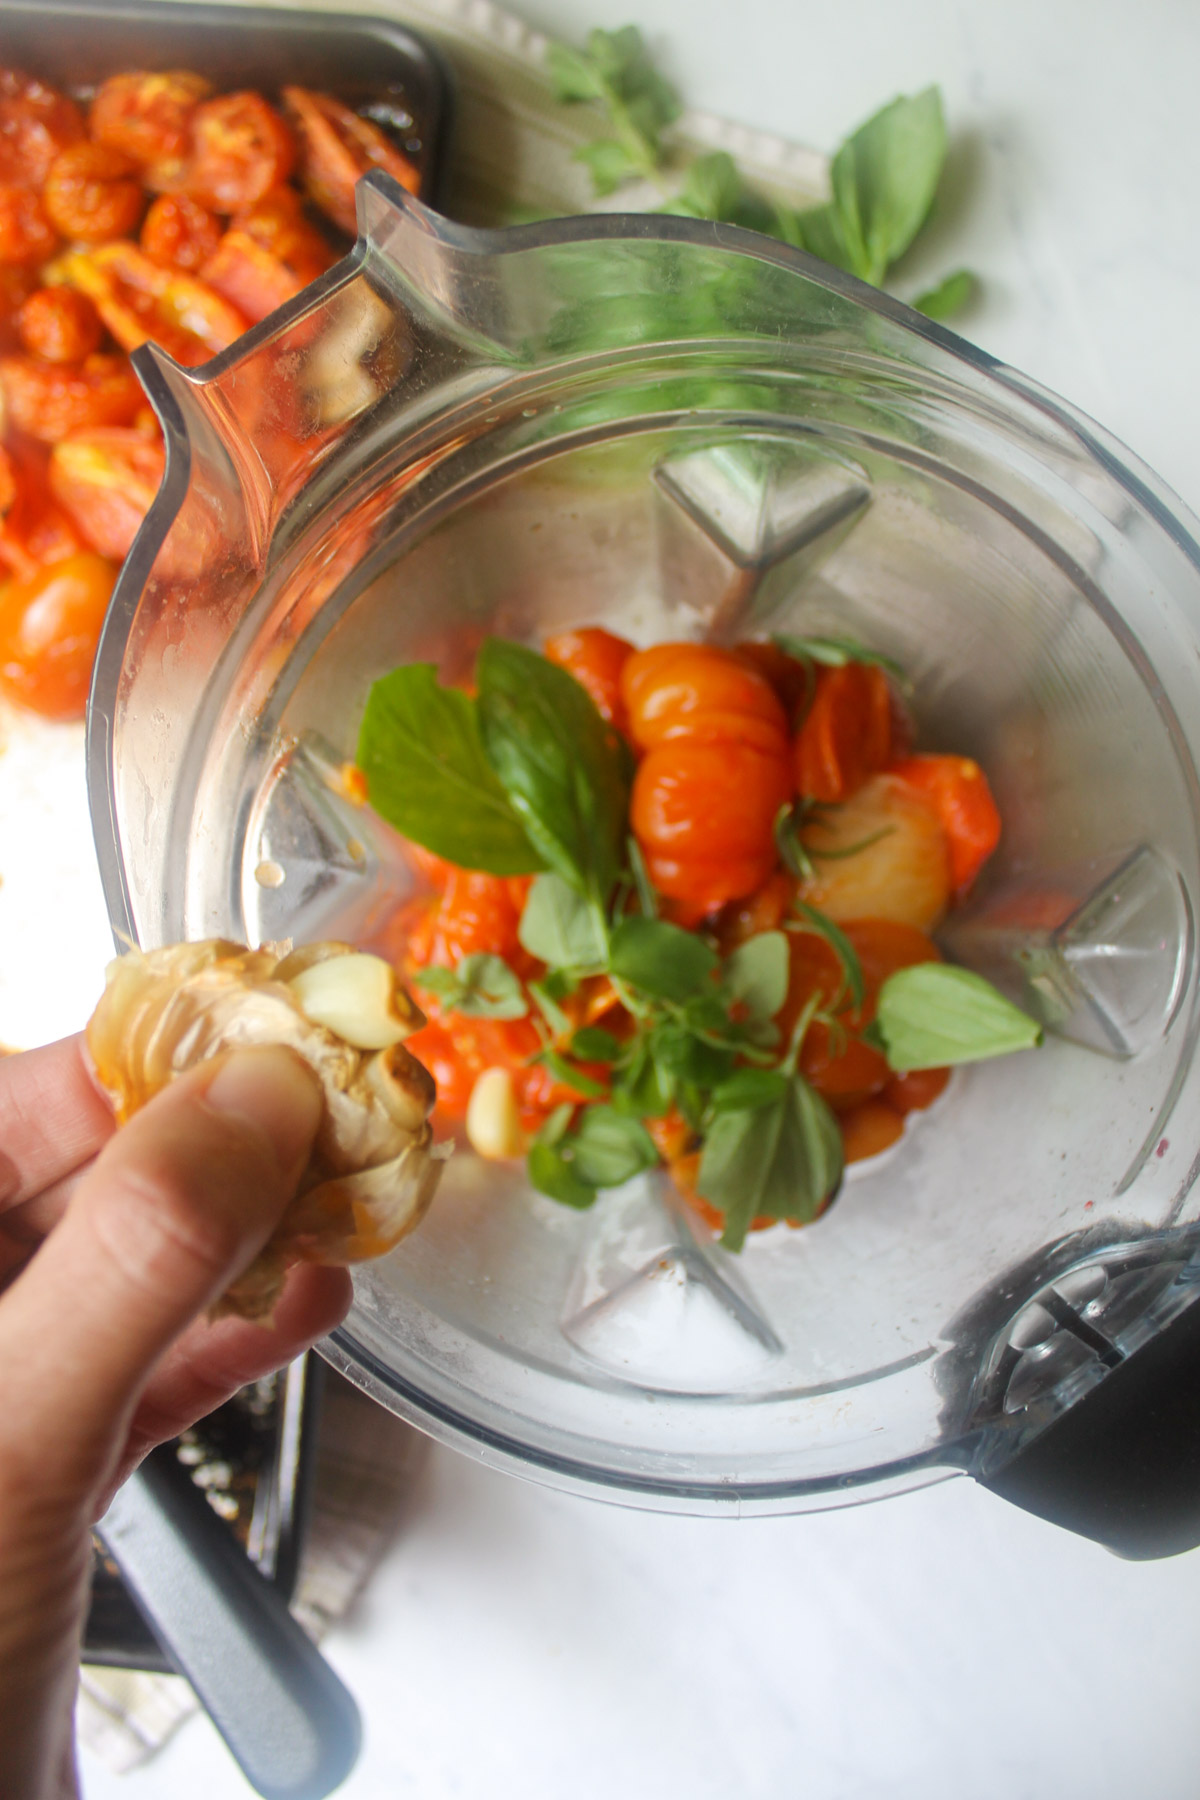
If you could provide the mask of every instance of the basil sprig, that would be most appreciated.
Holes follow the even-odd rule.
[[[413,978],[419,986],[437,995],[445,1009],[469,1017],[510,1020],[527,1016],[529,1005],[520,979],[501,956],[488,953],[471,953],[461,959],[454,969],[433,965],[419,971]]]
[[[614,736],[583,687],[570,674],[528,647],[491,637],[482,644],[477,663],[479,726],[488,760],[540,858],[566,882],[599,905],[605,904],[623,863],[629,790],[624,764]]]
[[[366,775],[372,807],[408,838],[461,867],[504,876],[532,872],[545,866],[486,754],[474,700],[459,690],[440,686],[433,665],[417,663],[399,667],[372,684],[360,728],[356,762]]]
[[[1003,997],[984,977],[962,967],[932,962],[897,970],[882,983],[878,994],[875,1020],[868,1034],[883,1050],[891,1068],[903,1072],[987,1059],[1033,1047],[1043,1040],[1041,1024]]]

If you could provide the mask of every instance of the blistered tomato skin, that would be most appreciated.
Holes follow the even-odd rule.
[[[3,184],[0,188],[0,265],[27,265],[44,261],[52,255],[58,243],[57,233],[47,215],[37,192],[23,185]]]
[[[786,760],[741,742],[711,743],[677,739],[662,744],[647,754],[637,770],[632,793],[631,824],[651,868],[651,879],[667,896],[714,905],[739,897],[763,883],[775,863],[774,820],[790,794]]]
[[[949,850],[951,882],[957,896],[969,891],[983,866],[998,846],[1001,830],[1000,816],[983,771],[973,759],[948,755],[917,754],[894,765],[891,773],[930,806],[945,833]]]
[[[256,92],[238,92],[203,101],[191,116],[182,191],[213,211],[230,215],[251,206],[288,177],[295,163],[296,148],[293,136],[285,120]]]
[[[139,244],[144,253],[158,263],[190,273],[197,273],[216,251],[222,235],[221,224],[214,214],[194,200],[183,194],[159,195],[151,204],[143,221],[139,237]]]
[[[144,212],[145,197],[133,163],[118,152],[101,145],[84,142],[64,150],[51,166],[42,191],[42,202],[49,220],[67,241],[97,243],[132,233]]]
[[[39,188],[57,154],[84,136],[83,117],[74,102],[51,87],[14,69],[0,67],[0,182]]]
[[[0,685],[14,700],[55,721],[81,718],[85,710],[93,659],[117,571],[111,562],[92,552],[85,551],[0,585]]]
[[[671,739],[687,737],[712,742],[743,741],[769,753],[786,746],[787,716],[771,684],[756,670],[745,666],[734,653],[705,645],[667,644],[636,653],[624,663],[620,684],[634,743],[646,752]]]
[[[52,448],[49,467],[50,489],[91,547],[118,563],[125,558],[162,481],[165,457],[161,441],[133,427],[76,432]]]
[[[282,99],[297,132],[299,180],[311,200],[348,235],[357,235],[357,222],[354,190],[358,177],[374,167],[391,174],[406,190],[415,194],[419,188],[419,171],[416,165],[392,144],[379,128],[330,96],[294,86],[282,89]]]
[[[19,429],[47,443],[55,443],[75,429],[129,424],[144,405],[144,394],[125,357],[96,352],[77,363],[54,363],[31,357],[15,356],[0,358],[0,381],[11,421]]]
[[[135,71],[114,75],[100,86],[91,105],[88,124],[92,139],[127,156],[139,165],[161,164],[182,159],[187,143],[188,126],[198,105],[212,90],[207,79],[188,71],[143,72]]]
[[[53,363],[72,363],[81,361],[98,350],[103,336],[103,326],[94,306],[87,297],[64,287],[38,288],[25,300],[18,315],[18,330],[22,348],[29,354]]]
[[[565,669],[584,687],[603,718],[622,731],[627,723],[621,688],[622,671],[634,652],[633,646],[623,639],[601,628],[584,628],[557,634],[547,639],[543,648],[548,660]]]
[[[813,700],[797,736],[794,751],[796,791],[801,797],[827,803],[844,802],[857,792],[871,776],[886,766],[890,751],[892,703],[887,678],[879,667],[848,663],[840,667],[822,669],[818,675]]]

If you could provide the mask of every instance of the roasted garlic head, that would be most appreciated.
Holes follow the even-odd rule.
[[[108,966],[106,989],[87,1027],[87,1044],[98,1079],[123,1123],[177,1075],[223,1052],[241,1046],[272,1044],[290,1047],[312,1067],[322,1084],[325,1111],[298,1194],[268,1244],[212,1311],[258,1320],[269,1318],[293,1263],[349,1264],[384,1254],[419,1223],[433,1198],[442,1162],[432,1150],[429,1117],[435,1098],[434,1080],[401,1041],[426,1022],[387,962],[336,942],[312,946],[282,955],[216,939],[124,955]]]

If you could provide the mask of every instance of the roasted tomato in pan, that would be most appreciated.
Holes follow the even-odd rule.
[[[141,166],[158,165],[160,177],[165,177],[167,166],[173,163],[181,167],[187,145],[189,125],[198,105],[211,93],[211,85],[203,76],[187,71],[144,72],[134,71],[112,76],[99,87],[89,111],[88,127],[93,140],[123,154]]]
[[[222,225],[215,215],[196,201],[183,194],[165,194],[157,197],[151,204],[143,221],[139,237],[140,248],[155,262],[189,273],[198,273],[217,249],[222,235]]]
[[[0,384],[13,425],[46,443],[55,443],[72,430],[89,427],[130,424],[145,404],[143,392],[124,356],[96,352],[77,363],[56,363],[29,356],[0,357]]]
[[[81,551],[47,566],[0,584],[0,685],[22,704],[48,717],[61,720],[83,716],[96,648],[117,571],[113,563],[92,551]]]
[[[380,169],[393,176],[408,192],[417,193],[421,176],[415,163],[396,148],[380,128],[328,95],[293,86],[282,89],[284,103],[295,127],[299,143],[299,174],[306,193],[342,230],[353,236],[357,230],[354,188],[359,177],[372,169]]]
[[[111,428],[72,434],[52,449],[49,468],[50,490],[94,550],[118,562],[125,558],[161,483],[165,457],[161,441],[137,429]]]
[[[145,208],[145,196],[133,163],[119,152],[102,145],[84,142],[64,150],[51,166],[42,190],[42,204],[51,224],[68,240],[96,244],[132,233]]]
[[[221,95],[198,106],[190,122],[188,149],[181,184],[183,191],[213,211],[229,215],[250,207],[287,178],[295,162],[296,144],[287,124],[262,96],[251,91]]]
[[[153,340],[184,366],[196,366],[230,344],[246,329],[246,317],[208,285],[189,274],[156,263],[131,242],[113,241],[88,252],[73,252],[61,260],[62,277],[93,301],[101,318],[118,343],[127,351]]]
[[[0,265],[26,265],[40,263],[52,255],[58,242],[57,233],[46,213],[38,193],[22,184],[0,184]]]
[[[93,304],[86,296],[65,287],[37,288],[21,305],[17,318],[19,337],[23,349],[31,355],[55,363],[78,363],[98,350],[103,337],[103,325]]]
[[[33,189],[40,187],[58,153],[84,137],[83,117],[74,102],[53,88],[12,68],[0,68],[0,183],[17,183]]]

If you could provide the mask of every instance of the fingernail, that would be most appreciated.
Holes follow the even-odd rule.
[[[205,1093],[206,1102],[216,1111],[247,1120],[268,1138],[280,1170],[290,1174],[309,1151],[321,1114],[322,1100],[318,1078],[302,1059],[290,1051],[273,1045],[234,1050],[221,1064]]]

